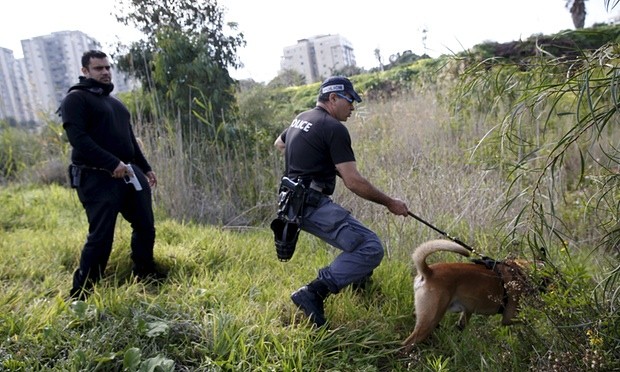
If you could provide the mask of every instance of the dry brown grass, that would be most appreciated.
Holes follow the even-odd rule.
[[[492,225],[503,202],[503,192],[505,185],[496,172],[487,170],[470,160],[471,149],[478,139],[476,133],[457,136],[451,129],[448,108],[437,104],[434,93],[400,97],[389,102],[369,103],[358,108],[355,116],[346,124],[351,132],[359,168],[363,175],[385,192],[405,200],[413,213],[451,235],[458,234],[462,241],[472,241],[475,236]],[[405,220],[389,215],[385,208],[368,202],[355,196],[340,185],[335,196],[359,218],[373,224],[380,236],[389,236],[394,247],[390,252],[395,253],[401,251],[405,254],[417,243],[438,235],[433,230],[410,218]]]

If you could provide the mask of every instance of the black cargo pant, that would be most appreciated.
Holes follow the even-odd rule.
[[[123,179],[112,178],[110,174],[104,171],[87,169],[83,170],[80,184],[77,188],[78,196],[86,212],[89,225],[89,229],[86,242],[82,250],[79,267],[74,273],[73,282],[73,291],[91,288],[93,284],[101,278],[105,270],[111,253],[117,217],[119,213],[129,222],[132,228],[131,247],[131,255],[134,265],[134,273],[154,271],[153,249],[155,238],[155,232],[151,190],[144,174],[138,167],[134,166],[134,171],[144,189],[136,191],[133,185],[125,183]]]

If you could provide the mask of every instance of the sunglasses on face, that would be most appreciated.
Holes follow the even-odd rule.
[[[354,101],[355,100],[345,95],[340,93],[336,93],[338,96],[344,99],[349,103],[352,104]]]

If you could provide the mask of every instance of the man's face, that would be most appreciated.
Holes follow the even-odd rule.
[[[91,58],[88,67],[83,67],[82,70],[83,75],[87,78],[91,78],[101,83],[106,84],[110,84],[112,80],[110,68],[110,64],[107,58]]]
[[[347,120],[355,109],[353,103],[354,101],[350,94],[343,92],[333,93],[333,107],[332,116],[333,116],[340,121],[347,121]]]

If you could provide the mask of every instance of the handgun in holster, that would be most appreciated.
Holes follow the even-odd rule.
[[[80,186],[81,185],[82,175],[82,169],[81,167],[74,164],[70,164],[68,168],[68,172],[70,185],[71,188],[76,188]]]
[[[303,209],[305,201],[306,190],[301,182],[296,182],[287,177],[282,177],[279,192],[277,216],[272,222],[270,226],[274,233],[274,237],[277,256],[280,261],[287,261],[291,259],[295,250],[303,215]]]
[[[283,177],[281,181],[279,192],[278,210],[277,213],[280,218],[286,221],[300,224],[303,213],[303,209],[305,201],[306,191],[304,185],[300,182],[295,182],[287,177]]]

